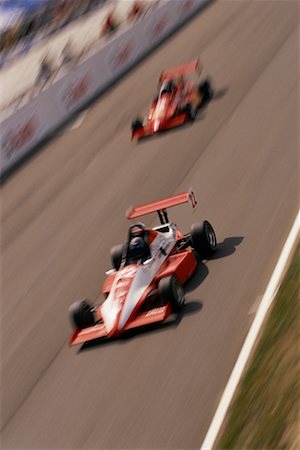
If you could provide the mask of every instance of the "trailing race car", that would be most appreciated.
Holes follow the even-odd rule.
[[[182,309],[185,300],[183,285],[192,275],[196,270],[199,258],[205,258],[213,253],[216,249],[217,244],[215,232],[208,221],[192,225],[190,233],[184,234],[178,230],[177,226],[168,219],[167,208],[189,201],[194,209],[197,204],[194,192],[191,191],[162,200],[131,209],[126,213],[129,220],[154,212],[158,213],[161,224],[153,228],[148,228],[143,224],[138,222],[129,227],[128,239],[125,243],[112,248],[111,253],[113,268],[106,273],[107,277],[102,288],[102,293],[106,299],[101,305],[92,306],[87,299],[74,303],[70,308],[70,317],[74,330],[70,340],[71,345],[80,344],[99,338],[117,336],[130,329],[166,320],[173,313],[177,313]]]
[[[153,100],[147,117],[143,120],[138,118],[133,121],[131,126],[132,132],[132,139],[139,139],[146,136],[181,125],[186,122],[194,120],[200,107],[213,97],[214,91],[211,82],[208,78],[198,84],[185,78],[185,75],[194,72],[199,71],[199,60],[197,59],[188,63],[161,73],[159,81],[158,94]]]

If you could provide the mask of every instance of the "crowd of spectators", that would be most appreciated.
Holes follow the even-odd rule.
[[[80,59],[80,55],[74,49],[71,41],[69,40],[64,47],[60,56],[59,62],[56,66],[48,52],[43,57],[41,61],[39,71],[35,80],[35,87],[40,87],[42,88],[55,77],[56,73],[63,68],[69,68]],[[100,37],[108,37],[118,30],[120,24],[115,13],[115,7],[108,12],[108,13],[100,28]],[[127,21],[132,22],[138,19],[146,10],[144,4],[138,0],[137,0],[132,3],[132,7],[128,11]]]
[[[39,71],[35,80],[35,87],[39,87],[42,88],[55,77],[58,71],[64,68],[69,68],[79,60],[81,55],[77,53],[73,47],[72,42],[69,40],[62,50],[58,64],[54,63],[49,53],[46,53],[41,60]],[[100,37],[108,37],[118,30],[119,26],[121,25],[118,20],[115,13],[115,7],[109,11],[100,27]],[[127,21],[132,22],[136,20],[147,11],[144,4],[139,0],[137,0],[132,3],[132,7],[128,10]]]
[[[102,4],[107,0],[44,0],[38,8],[23,13],[9,26],[1,31],[0,42],[0,54],[6,55],[13,51],[15,47],[19,46],[26,47],[34,39],[40,36],[44,37],[60,29],[78,17],[83,15]]]
[[[55,77],[59,70],[62,70],[63,68],[68,69],[77,62],[80,56],[74,49],[71,41],[69,40],[64,47],[61,52],[58,64],[55,64],[48,51],[41,60],[40,66],[34,84],[35,88],[42,88]]]
[[[69,70],[76,64],[97,44],[97,40],[93,41],[89,44],[81,47],[74,43],[69,37],[59,54],[48,48],[40,59],[39,67],[31,89],[26,88],[22,93],[15,97],[5,106],[13,105],[17,106],[26,99],[35,96],[48,85],[57,79],[57,75]],[[56,30],[68,23],[74,18],[82,15],[96,5],[102,4],[109,1],[107,0],[50,0],[53,10],[46,12],[52,19],[43,27],[38,28],[44,30],[44,36],[48,35],[50,30]],[[99,35],[98,39],[107,39],[125,24],[129,25],[147,13],[151,9],[155,7],[162,0],[151,0],[151,2],[144,0],[133,0],[126,13],[126,17],[121,21],[114,1],[99,25]],[[22,36],[27,38],[32,34],[37,33],[32,25],[30,33],[24,31]],[[77,5],[77,11],[73,13],[70,7],[70,3]],[[62,8],[54,9],[59,4]],[[28,23],[25,28],[28,30]],[[64,3],[69,5],[64,7]],[[38,16],[35,16],[36,21]],[[46,34],[45,30],[49,31]]]
[[[100,37],[108,37],[112,34],[118,29],[120,25],[115,14],[115,9],[112,9],[106,17],[101,27],[100,33]],[[127,19],[127,23],[133,22],[143,15],[152,5],[149,1],[146,8],[146,2],[142,2],[139,0],[133,2],[131,7],[128,12]]]

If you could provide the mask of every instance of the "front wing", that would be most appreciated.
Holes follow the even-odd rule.
[[[172,308],[170,304],[158,306],[141,313],[127,323],[123,329],[114,334],[108,333],[102,318],[100,306],[95,310],[95,314],[98,318],[98,322],[92,326],[82,329],[76,329],[73,333],[69,342],[71,346],[76,345],[103,338],[110,338],[115,337],[127,330],[165,321],[172,312]],[[194,272],[197,266],[197,261],[192,250],[188,249],[179,253],[176,253],[170,256],[165,267],[158,273],[159,279],[172,275],[175,275],[180,284],[184,284]],[[184,198],[185,202],[189,194],[186,194]],[[176,199],[178,200],[182,200],[182,196]],[[172,197],[168,202],[173,201]]]
[[[186,113],[181,113],[183,114],[178,115],[167,120],[162,127],[161,127],[156,131],[154,131],[154,124],[152,123],[148,123],[144,126],[132,132],[132,139],[141,139],[148,136],[151,136],[162,131],[168,130],[184,124],[187,120],[187,118],[188,118]]]
[[[133,321],[129,322],[125,328],[122,332],[132,329],[152,324],[161,322],[167,319],[171,313],[171,309],[170,305],[165,305],[150,310],[143,313],[137,316]],[[104,323],[99,323],[84,329],[79,329],[75,330],[70,339],[69,344],[72,346],[85,343],[90,341],[97,340],[101,338],[106,338],[111,337],[107,332]]]

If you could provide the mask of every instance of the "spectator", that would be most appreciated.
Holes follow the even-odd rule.
[[[35,86],[43,87],[49,82],[55,71],[53,65],[53,64],[48,55],[47,53],[42,60],[41,63],[40,68],[35,81]]]
[[[135,1],[132,6],[132,7],[129,12],[127,17],[128,21],[133,21],[138,19],[144,12],[144,8],[140,1]]]
[[[110,12],[106,18],[102,26],[100,36],[106,36],[110,35],[117,30],[118,26],[118,25],[115,20],[114,15],[114,10]]]
[[[68,41],[63,49],[61,53],[61,66],[64,67],[71,65],[73,63],[75,63],[75,53],[72,47],[72,45],[71,41]]]
[[[27,49],[34,42],[36,38],[43,38],[56,31],[78,17],[88,12],[92,9],[102,6],[107,0],[44,0],[42,7],[38,1],[12,0],[7,1],[8,4],[12,4],[12,11],[14,3],[20,3],[20,13],[18,17],[12,20],[12,12],[4,15],[1,2],[5,0],[0,0],[0,7],[1,23],[7,24],[7,28],[2,27],[0,38],[0,53],[3,61],[9,60],[9,54],[16,49],[22,49],[18,53],[22,54],[23,48]],[[116,26],[115,21],[109,16],[107,27],[111,32]]]

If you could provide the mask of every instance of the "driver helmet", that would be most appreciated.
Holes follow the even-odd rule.
[[[165,93],[172,93],[175,87],[175,84],[173,80],[165,80],[162,84],[160,93],[162,94]]]
[[[135,260],[138,260],[143,258],[145,251],[145,245],[146,245],[143,238],[139,236],[132,238],[129,244],[129,250],[131,258]]]

